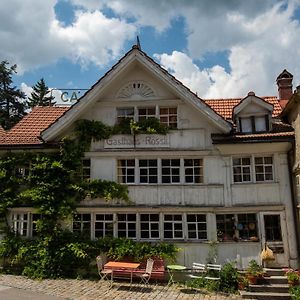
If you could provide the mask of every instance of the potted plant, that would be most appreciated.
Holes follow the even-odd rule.
[[[238,288],[239,290],[243,290],[247,289],[249,285],[249,281],[248,280],[244,275],[240,274],[238,276]]]
[[[257,260],[252,259],[249,263],[249,264],[246,270],[246,276],[250,284],[256,284],[258,278],[263,276],[263,270],[262,266],[259,265],[256,261]]]
[[[292,286],[298,285],[299,283],[300,276],[299,276],[298,272],[295,271],[291,269],[290,271],[289,269],[286,273],[287,278],[288,282],[289,285]]]

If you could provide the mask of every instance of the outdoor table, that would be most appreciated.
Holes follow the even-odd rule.
[[[130,285],[132,284],[133,272],[133,270],[137,269],[140,265],[140,263],[133,263],[125,262],[111,261],[107,263],[104,266],[112,269],[112,271],[115,269],[126,269],[130,270]],[[115,272],[112,272],[112,279],[113,281],[113,273]]]
[[[174,278],[174,273],[172,272],[177,271],[182,271],[188,269],[185,266],[181,265],[167,265],[167,268],[169,276],[168,286],[175,283]]]

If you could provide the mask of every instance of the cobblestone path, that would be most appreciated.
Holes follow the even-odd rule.
[[[193,299],[202,300],[226,300],[233,299],[240,300],[241,296],[208,295],[188,289],[181,288],[175,285],[171,286],[152,284],[147,287],[143,287],[137,284],[134,284],[130,287],[129,283],[125,282],[116,282],[111,289],[107,282],[103,282],[88,280],[65,279],[49,280],[32,280],[22,276],[4,275],[0,275],[0,285],[8,286],[32,291],[60,297],[63,299],[82,300],[106,300],[104,299],[110,300],[114,299],[119,300],[135,300],[144,299],[151,300],[155,299],[172,300],[189,300]],[[1,298],[1,290],[0,292],[0,300]]]

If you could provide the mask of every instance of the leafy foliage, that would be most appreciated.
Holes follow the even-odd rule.
[[[226,263],[222,268],[220,272],[220,280],[218,281],[206,279],[203,277],[188,281],[187,284],[189,287],[197,289],[204,289],[211,292],[219,292],[217,291],[228,293],[235,293],[238,289],[238,281],[239,275],[236,269],[233,264],[234,263]]]
[[[290,295],[291,293],[291,298],[294,300],[299,300],[300,298],[300,285],[292,287],[289,290]]]
[[[138,261],[141,261],[146,258],[151,257],[174,258],[178,250],[174,245],[167,245],[163,243],[152,245],[149,243],[141,243],[126,239],[116,238],[106,238],[93,241],[88,240],[81,236],[68,231],[59,230],[50,236],[39,237],[31,240],[27,240],[12,236],[1,241],[0,248],[0,255],[4,261],[5,270],[9,272],[13,272],[35,278],[77,277],[81,270],[85,270],[86,275],[90,273],[90,267],[94,261],[96,256],[101,252],[106,252],[112,258],[121,259],[130,256]],[[96,269],[95,265],[92,269]]]
[[[6,61],[2,61],[0,64],[0,125],[5,129],[9,129],[19,121],[26,113],[27,104],[25,100],[26,96],[23,92],[12,85],[13,82],[12,77],[16,72],[17,65],[8,66],[10,64]]]
[[[50,106],[55,104],[56,103],[52,101],[56,98],[52,95],[48,95],[51,93],[43,78],[41,78],[33,87],[33,92],[31,93],[31,97],[28,98],[28,104],[30,108],[32,108],[36,106]]]
[[[96,180],[84,181],[78,174],[81,168],[82,158],[85,152],[90,148],[91,142],[107,138],[111,135],[119,132],[123,132],[124,128],[107,126],[98,121],[80,120],[76,124],[73,136],[64,138],[61,143],[59,152],[51,153],[12,153],[2,156],[0,163],[0,216],[5,217],[8,209],[22,205],[33,207],[43,217],[36,222],[37,238],[29,240],[22,239],[13,235],[8,229],[7,235],[0,245],[0,255],[7,270],[15,271],[34,278],[59,277],[77,276],[77,268],[87,268],[97,254],[102,251],[107,252],[110,257],[119,259],[125,256],[130,256],[138,260],[153,256],[174,259],[178,249],[173,245],[163,243],[159,244],[137,243],[131,240],[110,238],[91,241],[77,234],[64,230],[61,225],[61,220],[70,218],[79,202],[84,199],[87,195],[91,198],[101,197],[109,201],[113,199],[121,199],[130,203],[127,186],[104,180]],[[139,125],[129,122],[130,133],[135,133],[139,132],[158,133],[166,132],[166,128],[159,125],[157,120],[146,120]],[[28,166],[28,172],[17,177],[18,166]]]
[[[231,292],[236,292],[238,288],[238,283],[239,275],[236,268],[234,267],[233,263],[226,263],[222,268],[220,274],[220,284],[219,289],[224,292],[233,293]]]

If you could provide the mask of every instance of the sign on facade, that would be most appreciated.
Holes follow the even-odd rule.
[[[111,138],[104,140],[104,149],[123,148],[151,148],[155,147],[162,148],[160,147],[166,148],[170,147],[170,139],[168,135],[159,135],[151,134],[147,135],[142,134],[137,136],[136,135],[135,141],[133,136],[129,135],[116,135],[111,137]]]

